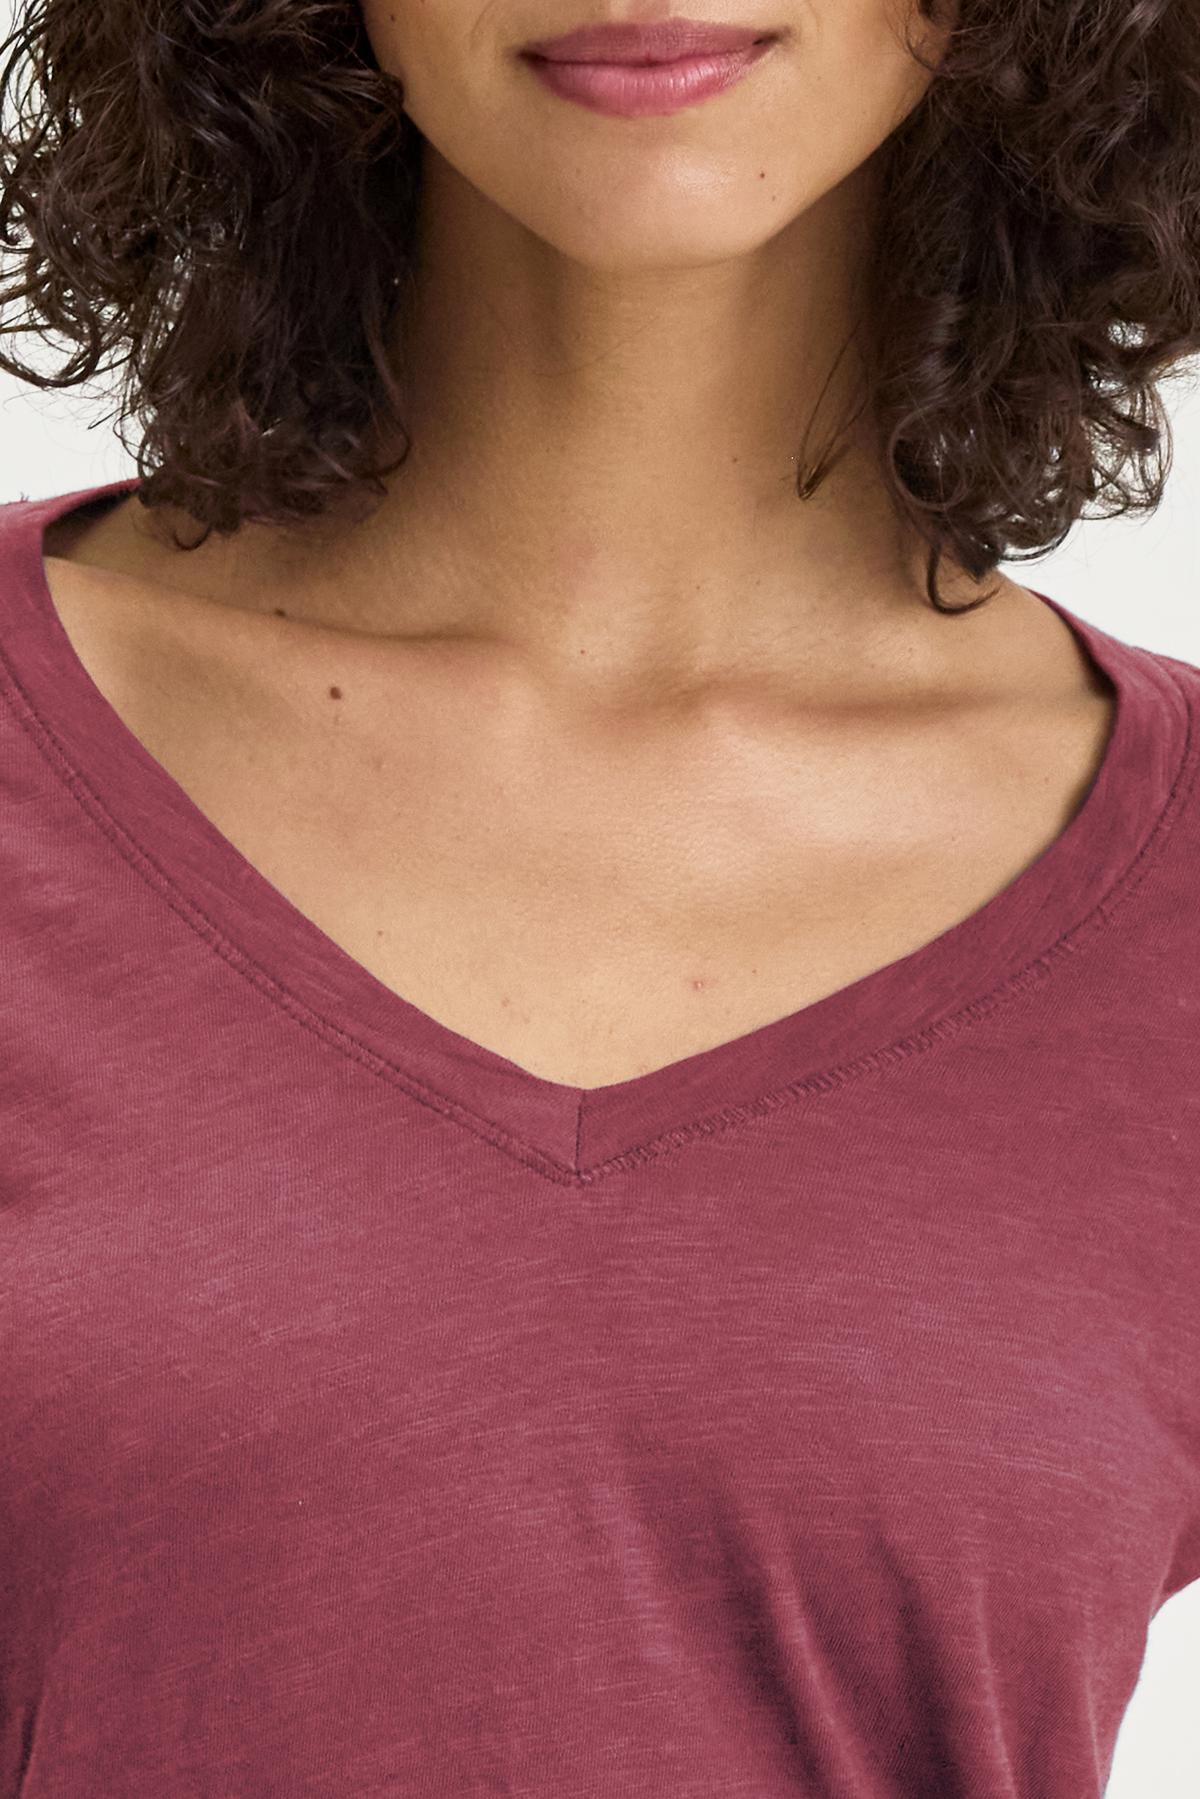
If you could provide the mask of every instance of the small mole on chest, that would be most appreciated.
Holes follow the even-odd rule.
[[[336,686],[332,686],[328,689],[330,698],[337,700],[343,696],[340,688]]]

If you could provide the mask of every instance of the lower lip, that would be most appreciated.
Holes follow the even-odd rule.
[[[626,117],[669,114],[717,94],[739,81],[772,47],[773,39],[733,52],[704,54],[656,64],[581,62],[553,62],[528,54],[524,58],[540,80],[560,97],[606,115]]]

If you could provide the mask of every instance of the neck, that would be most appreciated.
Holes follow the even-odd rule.
[[[395,363],[412,448],[371,513],[356,522],[323,521],[270,546],[269,566],[293,587],[301,577],[325,617],[366,632],[485,639],[545,676],[602,694],[805,672],[822,659],[890,659],[905,634],[954,629],[924,601],[925,545],[904,536],[874,456],[855,326],[871,237],[872,164],[866,164],[751,254],[712,265],[606,269],[565,257],[488,200],[429,148],[423,173],[417,276],[396,324]],[[798,474],[854,416],[841,458],[811,500],[797,498]],[[944,563],[943,589],[957,601],[981,591]],[[404,440],[379,440],[379,460],[394,458]]]

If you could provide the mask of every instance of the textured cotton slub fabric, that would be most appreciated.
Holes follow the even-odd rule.
[[[129,492],[131,481],[0,506],[0,1796],[9,1799],[1100,1799],[1157,1608],[1200,1574],[1200,668],[1108,635],[1047,598],[1117,687],[1117,712],[1101,769],[1063,834],[990,903],[918,950],[785,1018],[648,1074],[589,1092],[543,1079],[443,1026],[373,978],[247,863],[125,726],[76,657],[45,585],[42,532],[52,518]]]

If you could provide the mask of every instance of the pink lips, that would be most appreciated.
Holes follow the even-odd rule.
[[[729,87],[770,49],[779,34],[759,29],[716,25],[677,17],[655,25],[610,24],[588,27],[526,46],[521,55],[546,86],[562,97],[609,115],[628,116],[670,113]]]

